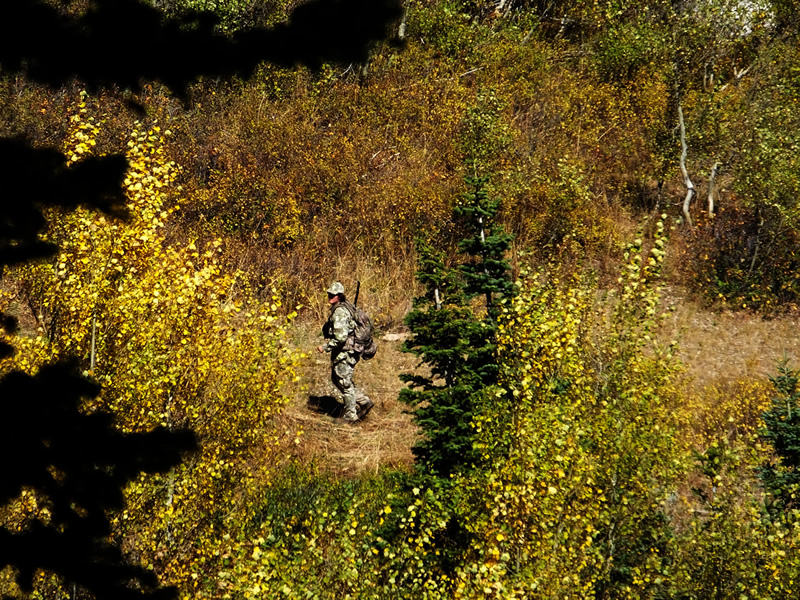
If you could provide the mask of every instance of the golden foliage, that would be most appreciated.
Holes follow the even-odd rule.
[[[595,597],[614,586],[614,597],[641,597],[662,572],[664,533],[658,529],[658,513],[666,498],[666,486],[680,474],[682,451],[676,437],[674,372],[670,349],[658,347],[652,336],[658,303],[657,279],[664,249],[663,221],[658,221],[654,247],[645,255],[640,238],[629,247],[627,262],[620,282],[619,297],[605,306],[595,304],[595,289],[575,276],[562,279],[552,270],[528,277],[517,296],[505,307],[500,323],[499,352],[502,368],[501,381],[476,423],[485,462],[466,485],[465,508],[468,529],[476,539],[476,556],[459,571],[459,597],[475,597],[479,589],[504,598],[563,597]],[[624,570],[629,574],[619,582],[616,574]]]
[[[282,317],[281,301],[274,295],[265,303],[259,303],[239,272],[227,273],[220,268],[222,241],[168,243],[163,227],[182,202],[174,198],[177,166],[165,159],[164,142],[171,132],[157,125],[137,125],[128,142],[129,169],[125,181],[131,218],[123,222],[79,208],[67,214],[52,213],[48,239],[57,243],[60,251],[54,261],[21,267],[14,275],[27,289],[31,303],[36,306],[39,329],[36,336],[16,339],[17,354],[2,365],[3,372],[16,367],[31,372],[47,361],[70,355],[78,357],[88,375],[102,385],[102,395],[86,403],[86,411],[107,410],[116,414],[116,424],[122,431],[147,431],[158,425],[194,430],[202,448],[165,477],[142,477],[126,489],[126,509],[113,517],[114,535],[135,558],[159,572],[163,583],[178,585],[184,597],[196,597],[193,590],[203,581],[221,536],[219,528],[227,519],[242,518],[258,489],[268,482],[269,462],[285,433],[273,429],[271,421],[285,403],[284,387],[297,379],[295,369],[300,356],[286,345],[286,327],[296,313]],[[99,126],[82,111],[75,118],[70,163],[90,154]]]

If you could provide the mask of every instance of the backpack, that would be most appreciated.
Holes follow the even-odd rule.
[[[374,327],[367,313],[362,309],[352,305],[350,302],[342,302],[341,305],[347,309],[354,321],[354,329],[347,341],[346,346],[359,353],[363,359],[368,360],[374,357],[377,351],[377,345],[373,337],[374,331]]]

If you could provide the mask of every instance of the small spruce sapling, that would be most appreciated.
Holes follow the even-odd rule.
[[[455,207],[454,212],[470,235],[459,243],[460,252],[471,257],[460,269],[464,277],[466,294],[470,297],[481,295],[485,297],[487,313],[492,324],[496,321],[498,313],[498,299],[512,296],[515,289],[510,277],[510,268],[505,254],[510,248],[513,236],[505,232],[496,220],[500,207],[500,200],[490,198],[486,187],[488,176],[465,178],[470,191],[464,196],[464,200]]]
[[[765,426],[759,436],[773,447],[778,460],[776,464],[767,464],[760,469],[760,474],[765,490],[773,497],[772,509],[777,510],[786,510],[800,508],[800,394],[798,371],[790,369],[785,362],[778,366],[778,374],[770,379],[778,393],[772,400],[770,409],[764,412],[762,416]]]
[[[486,177],[465,179],[470,189],[455,210],[455,215],[464,225],[467,236],[459,245],[460,252],[470,258],[458,268],[446,267],[443,255],[423,240],[418,240],[419,267],[417,278],[425,287],[425,293],[414,301],[414,308],[405,319],[413,336],[403,345],[403,351],[415,354],[430,368],[430,375],[403,374],[400,379],[411,385],[400,392],[400,400],[413,407],[414,420],[425,435],[413,448],[419,468],[442,478],[469,468],[474,461],[472,418],[478,396],[486,387],[496,383],[498,370],[496,357],[495,322],[498,302],[513,291],[508,264],[504,257],[512,239],[495,223],[500,201],[490,200],[485,190]],[[470,303],[478,295],[486,298],[486,315],[476,315]]]

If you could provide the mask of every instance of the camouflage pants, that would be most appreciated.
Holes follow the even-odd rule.
[[[353,421],[357,420],[357,407],[367,404],[370,400],[361,389],[355,386],[353,381],[354,369],[360,358],[359,354],[342,351],[331,356],[332,363],[331,378],[332,382],[341,394],[344,405],[343,419],[349,421]]]

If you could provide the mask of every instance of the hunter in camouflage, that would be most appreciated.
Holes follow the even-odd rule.
[[[345,422],[356,423],[367,414],[375,403],[353,384],[354,369],[360,358],[360,353],[353,349],[352,338],[355,324],[351,312],[343,305],[346,301],[343,285],[339,282],[334,282],[327,291],[331,311],[328,320],[323,328],[323,335],[327,342],[319,347],[317,351],[331,353],[331,381],[341,394],[344,405],[342,417]]]

